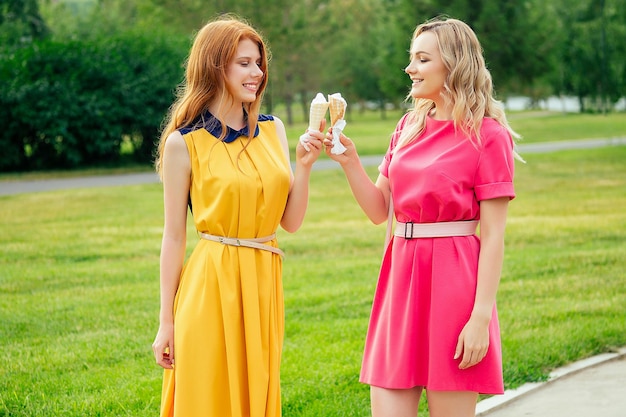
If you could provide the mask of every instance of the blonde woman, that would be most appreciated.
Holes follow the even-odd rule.
[[[377,225],[387,220],[392,207],[396,222],[394,235],[385,251],[371,313],[360,380],[371,386],[371,404],[373,417],[416,417],[422,391],[426,392],[430,414],[434,417],[474,417],[478,393],[501,394],[503,390],[500,337],[496,308],[496,294],[502,270],[505,226],[509,201],[514,198],[514,133],[509,126],[501,106],[493,97],[491,76],[486,67],[479,41],[469,26],[459,20],[434,19],[416,27],[410,48],[410,63],[404,70],[411,80],[411,96],[415,107],[402,117],[396,128],[376,182],[372,182],[361,165],[353,142],[345,136],[340,137],[347,150],[343,155],[332,155],[330,136],[325,139],[326,153],[341,164],[354,195],[367,216]],[[480,238],[475,234],[480,221]]]
[[[275,417],[281,415],[279,375],[284,329],[282,258],[275,234],[279,224],[288,232],[295,232],[302,223],[308,200],[308,183],[312,164],[322,151],[322,135],[308,137],[309,152],[298,142],[295,175],[291,171],[285,127],[278,118],[259,114],[262,96],[268,80],[268,52],[262,38],[251,26],[233,17],[225,17],[209,23],[197,33],[186,64],[186,75],[178,98],[172,107],[159,146],[157,168],[163,181],[165,218],[160,261],[161,304],[159,329],[152,347],[156,362],[165,369],[161,405],[161,417],[249,416],[254,417]],[[187,215],[189,207],[200,240],[185,264]]]

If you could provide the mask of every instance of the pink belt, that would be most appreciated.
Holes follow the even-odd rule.
[[[411,222],[407,223],[397,222],[395,229],[394,236],[401,237],[406,239],[421,238],[449,237],[454,236],[470,236],[475,234],[478,223],[477,219],[470,221],[459,221],[447,222],[425,223],[415,223]]]

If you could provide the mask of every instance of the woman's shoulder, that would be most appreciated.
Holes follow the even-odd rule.
[[[277,117],[273,115],[267,114],[259,114],[257,120],[258,125],[257,130],[262,129],[266,131],[272,131],[285,130],[284,125],[281,120]]]
[[[514,145],[513,138],[508,128],[493,118],[485,117],[483,120],[480,131],[480,141],[482,145],[481,147],[483,150],[492,149],[513,149]]]
[[[183,136],[178,130],[173,130],[167,137],[165,141],[163,151],[164,157],[178,159],[180,162],[180,158],[188,158],[190,150],[187,142]]]
[[[284,124],[281,119],[276,116],[268,114],[259,114],[258,119],[259,126],[264,126],[262,125],[267,124],[269,126],[274,126],[274,129],[278,131],[285,131],[285,127]]]
[[[185,141],[182,134],[181,134],[180,130],[173,130],[167,137],[165,141],[165,145],[163,145],[167,148],[171,148],[180,147],[184,145],[185,145]]]
[[[481,133],[488,134],[499,134],[506,133],[508,136],[508,129],[495,119],[490,117],[484,117],[482,121],[481,129]]]

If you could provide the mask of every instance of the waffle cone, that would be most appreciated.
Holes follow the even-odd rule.
[[[340,93],[336,93],[329,96],[329,107],[331,123],[331,126],[334,126],[337,121],[344,118],[347,105],[346,101],[342,98]]]

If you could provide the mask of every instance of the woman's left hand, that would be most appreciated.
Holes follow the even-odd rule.
[[[489,319],[485,320],[471,317],[464,327],[459,336],[455,351],[454,360],[461,358],[459,365],[459,369],[466,369],[479,363],[486,356],[489,346]]]
[[[298,141],[296,148],[296,160],[306,166],[311,166],[318,158],[323,148],[323,144],[324,134],[316,131],[308,131],[303,135],[303,139]],[[322,123],[322,130],[325,126],[324,120]]]

